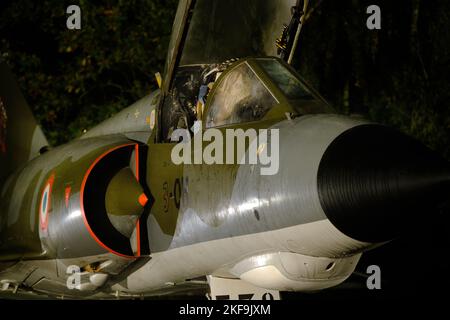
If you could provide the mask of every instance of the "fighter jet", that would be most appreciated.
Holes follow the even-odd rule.
[[[281,291],[317,291],[335,286],[345,281],[354,271],[363,253],[399,237],[403,231],[416,226],[448,197],[450,173],[448,162],[416,140],[393,129],[358,117],[340,115],[289,65],[298,43],[306,5],[303,1],[260,0],[181,0],[176,14],[164,72],[157,76],[160,88],[67,144],[54,147],[49,146],[5,64],[1,64],[0,95],[0,294],[7,297],[96,298],[135,298],[207,289],[212,299],[243,298],[276,299]],[[244,155],[248,159],[254,154],[278,155],[276,168],[269,174],[262,174],[268,163],[239,161],[237,154],[228,157],[231,161],[174,163],[174,148],[192,149],[192,159],[196,154],[194,141],[207,148],[208,139],[196,140],[199,133],[244,132],[257,132],[245,140]],[[271,136],[253,148],[265,130],[270,130]],[[216,148],[216,157],[222,149],[224,160],[230,148]]]

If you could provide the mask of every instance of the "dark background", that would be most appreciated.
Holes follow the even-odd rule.
[[[63,1],[1,0],[0,5],[0,56],[9,63],[19,78],[21,88],[50,142],[54,145],[68,141],[156,88],[154,73],[162,70],[177,0],[117,1]],[[450,63],[450,0],[407,0],[385,1],[345,0],[311,0],[310,13],[303,29],[295,63],[297,69],[312,84],[342,113],[360,113],[376,121],[391,125],[416,137],[449,158],[450,116],[450,85],[447,81]],[[79,4],[82,11],[82,29],[78,31],[67,30],[65,10],[69,4]],[[366,25],[366,7],[375,3],[381,7],[381,30],[367,30]]]
[[[66,142],[157,88],[154,72],[162,71],[177,0],[122,1],[52,0],[39,1],[25,0],[1,0],[0,5],[0,58],[6,60],[18,77],[20,86],[51,144],[56,145]],[[417,138],[449,159],[450,91],[448,80],[450,61],[450,0],[434,0],[357,1],[310,0],[310,11],[301,35],[300,46],[293,65],[341,113],[349,114],[358,113],[378,122],[390,125]],[[393,297],[435,293],[450,284],[447,257],[450,248],[448,215],[444,209],[439,217],[424,219],[422,231],[415,231],[381,248],[364,255],[358,270],[363,275],[368,264],[379,264],[382,270],[383,288],[379,293],[368,293],[363,276],[352,276],[351,281],[339,287],[314,296],[321,297],[343,292]],[[77,31],[66,30],[66,7],[71,4],[79,4],[82,11],[82,29]],[[372,3],[381,7],[381,30],[367,30],[366,25],[366,9]]]

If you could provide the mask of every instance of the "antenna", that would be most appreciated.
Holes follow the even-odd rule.
[[[291,13],[292,17],[288,25],[284,25],[281,36],[276,40],[276,45],[281,58],[289,64],[293,63],[292,62],[295,51],[298,45],[299,37],[308,5],[309,1],[307,0],[297,0],[296,5],[291,8]]]
[[[309,0],[304,0],[303,3],[303,8],[301,12],[297,29],[292,47],[287,62],[289,64],[291,64],[293,59],[294,54],[298,45],[299,37],[302,27],[306,11],[308,6]],[[299,7],[299,0],[297,3],[297,7]]]

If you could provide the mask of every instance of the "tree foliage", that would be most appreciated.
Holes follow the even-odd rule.
[[[365,10],[373,2],[351,0],[341,1],[319,0],[310,2],[312,10],[303,28],[301,42],[296,63],[299,70],[340,112],[363,114],[375,121],[390,125],[416,137],[434,149],[449,157],[450,121],[450,85],[448,81],[450,58],[449,48],[450,2],[445,0],[417,0],[377,1],[377,5],[381,8],[381,30],[371,30],[366,27],[366,20],[369,16]]]
[[[0,15],[1,53],[19,77],[20,86],[50,142],[54,144],[60,144],[80,135],[82,131],[98,123],[147,94],[156,88],[154,73],[160,71],[164,61],[177,1],[173,0],[163,0],[141,1],[133,0],[105,1],[71,1],[49,0],[40,1],[24,0],[3,2]],[[66,25],[66,8],[71,4],[78,4],[82,10],[82,30],[67,30]]]

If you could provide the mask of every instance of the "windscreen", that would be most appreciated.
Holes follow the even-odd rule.
[[[268,75],[272,81],[280,90],[283,94],[290,102],[296,113],[301,115],[305,114],[324,113],[328,113],[333,112],[332,108],[308,88],[305,83],[300,80],[295,74],[279,61],[275,59],[257,59],[258,63]]]

